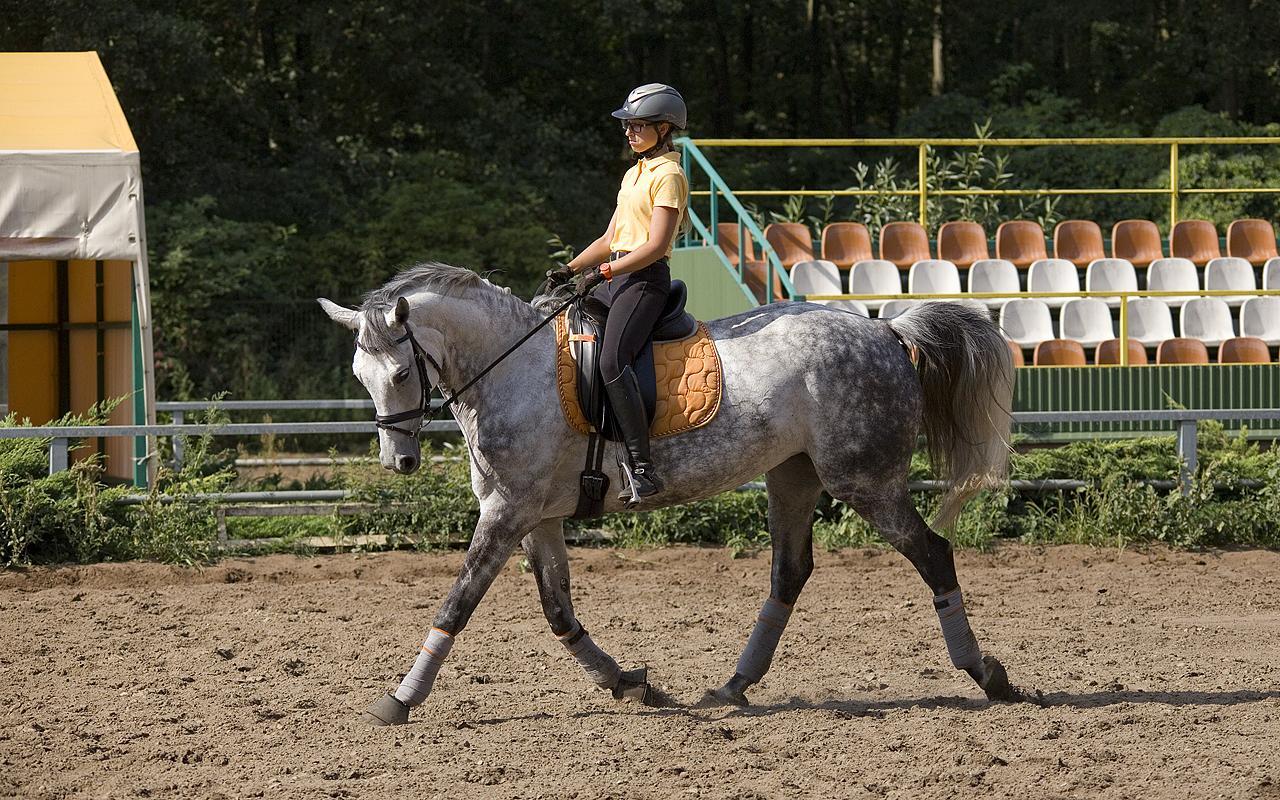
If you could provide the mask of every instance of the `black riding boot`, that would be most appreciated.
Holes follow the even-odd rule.
[[[617,378],[605,385],[615,418],[630,458],[630,490],[625,490],[619,494],[619,499],[634,502],[641,498],[652,496],[662,490],[663,484],[654,473],[650,457],[648,422],[637,377],[630,366],[625,366]]]

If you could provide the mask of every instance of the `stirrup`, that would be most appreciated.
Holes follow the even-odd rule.
[[[651,473],[654,465],[642,463],[639,467],[634,469],[628,464],[623,463],[623,467],[627,478],[627,486],[618,494],[618,499],[624,501],[626,508],[631,508],[639,504],[642,499],[654,496],[661,492],[664,487],[662,481]]]

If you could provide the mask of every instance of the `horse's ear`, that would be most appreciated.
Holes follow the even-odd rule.
[[[352,330],[359,330],[358,312],[356,310],[347,308],[333,302],[325,298],[318,298],[317,300],[329,317],[336,322]]]
[[[406,298],[402,296],[397,298],[394,310],[394,322],[397,327],[403,326],[408,321],[410,308]]]

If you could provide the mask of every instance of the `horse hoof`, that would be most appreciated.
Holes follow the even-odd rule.
[[[649,706],[659,705],[657,695],[647,681],[647,667],[642,667],[636,669],[623,672],[618,682],[612,689],[613,697],[618,700],[630,700]]]
[[[986,694],[987,698],[992,701],[1017,701],[1022,699],[1022,695],[1010,683],[1006,670],[1000,662],[992,656],[984,656],[982,660],[985,675],[983,680],[978,683]]]
[[[362,719],[368,724],[376,727],[407,724],[410,707],[389,693],[382,696],[363,712]]]
[[[729,705],[740,707],[745,707],[749,705],[749,701],[743,692],[733,689],[727,685],[716,689],[707,689],[698,707],[704,708],[721,707]]]

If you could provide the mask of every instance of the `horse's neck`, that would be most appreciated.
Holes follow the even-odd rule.
[[[441,365],[443,382],[451,394],[461,389],[539,322],[539,316],[530,308],[526,312],[514,303],[502,303],[502,298],[452,297],[427,295],[416,305],[413,324],[434,329],[441,333],[445,350],[444,361]],[[484,404],[485,395],[501,392],[504,384],[523,372],[513,366],[539,360],[538,355],[543,348],[536,347],[536,336],[496,367],[478,384],[463,395],[459,402],[479,412]]]

